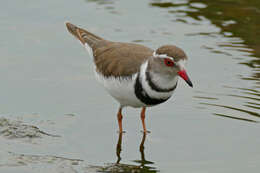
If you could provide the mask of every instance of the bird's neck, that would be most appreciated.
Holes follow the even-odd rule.
[[[141,66],[140,73],[140,80],[142,85],[147,92],[152,94],[160,96],[161,98],[168,97],[172,94],[176,87],[177,86],[178,76],[173,76],[165,75],[158,73],[154,72],[151,68],[148,68],[148,61],[147,61]]]
[[[149,61],[148,59],[141,67],[141,76],[145,76],[145,78],[148,82],[150,80],[151,82],[160,88],[164,89],[168,89],[173,88],[176,84],[177,86],[178,78],[179,78],[178,75],[172,76],[174,75],[168,74],[163,74],[158,72],[158,68],[157,70],[153,70],[155,69],[149,67]]]

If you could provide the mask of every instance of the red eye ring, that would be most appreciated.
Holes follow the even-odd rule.
[[[174,66],[174,62],[169,58],[165,58],[164,61],[165,65],[170,67]]]

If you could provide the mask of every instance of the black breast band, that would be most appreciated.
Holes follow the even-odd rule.
[[[147,105],[151,105],[150,106],[159,104],[164,102],[168,100],[171,97],[165,98],[167,99],[162,99],[154,98],[150,97],[143,88],[143,87],[140,81],[140,74],[138,74],[134,87],[135,87],[135,94],[138,99],[142,102]]]

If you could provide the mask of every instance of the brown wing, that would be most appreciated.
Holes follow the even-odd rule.
[[[152,56],[153,52],[153,50],[144,46],[136,44],[128,43],[111,42],[107,41],[102,41],[95,46],[93,47],[93,51],[94,59],[97,69],[100,72],[105,76],[108,77],[113,76],[117,77],[122,76],[130,76],[135,73],[139,71],[140,67],[145,60]]]
[[[138,72],[142,63],[153,54],[153,50],[144,46],[136,44],[129,43],[125,43],[113,42],[107,41],[96,35],[74,25],[69,23],[66,23],[67,28],[70,33],[80,40],[83,45],[86,43],[92,48],[94,60],[98,71],[107,77],[114,76],[114,77],[125,76],[130,76],[135,73]]]

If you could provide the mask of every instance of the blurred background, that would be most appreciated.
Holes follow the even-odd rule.
[[[260,125],[260,54],[260,0],[217,0],[213,1],[201,0],[130,0],[93,0],[55,1],[15,0],[2,2],[0,8],[0,80],[0,143],[2,147],[0,154],[0,171],[5,173],[14,172],[75,172],[134,172],[241,172],[258,172],[260,168]],[[64,24],[68,21],[109,40],[142,44],[154,49],[164,44],[174,44],[185,50],[189,59],[187,70],[194,85],[192,90],[181,80],[174,95],[167,103],[147,109],[147,125],[151,133],[144,137],[141,132],[140,109],[125,108],[123,123],[126,133],[119,137],[116,116],[118,103],[112,99],[95,79],[92,60],[82,46],[67,31]]]

